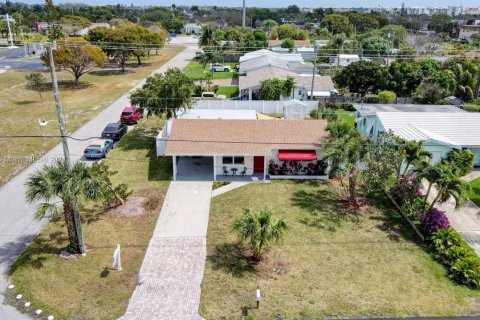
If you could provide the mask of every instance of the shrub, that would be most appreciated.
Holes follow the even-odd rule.
[[[321,108],[323,109],[312,110],[310,113],[310,117],[313,119],[321,119],[326,120],[329,122],[338,120],[338,116],[336,112],[333,110],[325,108]]]
[[[379,102],[382,103],[392,103],[396,101],[397,96],[396,96],[395,92],[387,90],[382,90],[384,91],[379,91],[378,94]]]
[[[480,112],[480,105],[470,104],[466,105],[465,104],[462,108],[467,111],[470,112]]]
[[[438,208],[434,208],[427,213],[420,216],[420,222],[422,223],[422,227],[426,234],[430,235],[436,232],[440,229],[449,229],[450,225],[448,218],[443,211],[436,209]]]
[[[454,229],[449,228],[447,229],[440,229],[432,235],[431,249],[433,253],[434,258],[443,264],[447,267],[451,278],[461,284],[463,284],[473,288],[480,288],[480,259],[475,252]]]
[[[471,172],[473,167],[475,158],[475,154],[471,150],[467,149],[461,150],[454,150],[449,153],[447,159],[444,161],[450,163],[460,176],[463,176]]]

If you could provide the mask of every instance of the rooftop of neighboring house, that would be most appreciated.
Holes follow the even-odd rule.
[[[251,52],[249,52],[245,54],[241,57],[240,58],[239,62],[241,63],[249,60],[259,58],[257,57],[269,56],[277,58],[283,60],[293,62],[304,62],[304,60],[301,54],[293,53],[280,53],[265,49],[262,49]]]
[[[327,122],[323,120],[281,120],[277,121],[265,120],[200,120],[174,119],[166,145],[166,155],[220,155],[224,154],[235,155],[259,155],[270,154],[273,149],[316,149],[320,148],[322,141],[327,135],[326,128]]]
[[[239,72],[242,73],[247,73],[255,70],[273,66],[279,68],[293,72],[300,73],[311,73],[313,69],[313,65],[301,62],[295,61],[289,61],[282,58],[277,57],[273,55],[260,55],[256,57],[242,62],[241,61]]]
[[[254,110],[236,110],[214,109],[188,109],[180,115],[178,117],[182,119],[208,119],[241,120],[253,120],[257,119],[257,112]]]
[[[311,40],[294,40],[294,43],[295,47],[308,47],[312,45],[310,41]],[[281,40],[277,39],[275,40],[270,40],[268,41],[268,45],[269,47],[278,46],[282,44],[284,40]]]
[[[391,131],[395,134],[407,140],[428,141],[456,148],[467,147],[480,148],[480,113],[460,112],[399,112],[395,113],[389,112],[378,112],[377,116],[385,131]]]
[[[255,70],[247,73],[247,75],[239,77],[239,89],[242,90],[244,89],[260,87],[263,80],[274,78],[285,80],[289,77],[294,78],[297,87],[304,87],[310,90],[312,82],[312,75],[303,75],[290,71],[272,66]],[[335,89],[332,79],[328,76],[322,76],[318,75],[315,77],[314,90],[317,91],[330,91]]]
[[[411,113],[409,112],[423,113],[428,112],[449,113],[454,112],[465,113],[466,111],[457,107],[449,105],[431,105],[409,104],[354,104],[354,107],[359,114],[364,115],[372,115],[376,114],[380,112],[404,112]]]

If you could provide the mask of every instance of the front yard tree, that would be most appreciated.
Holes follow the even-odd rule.
[[[287,228],[286,222],[282,219],[274,220],[269,209],[263,209],[258,212],[255,212],[250,209],[244,209],[242,216],[235,220],[233,224],[233,229],[238,232],[241,239],[246,240],[249,244],[253,253],[254,260],[260,260],[264,251],[272,241],[277,241],[281,239]]]
[[[177,111],[183,108],[191,108],[193,104],[192,96],[192,88],[195,86],[190,78],[178,68],[170,68],[164,73],[158,73],[151,76],[146,79],[146,83],[140,88],[131,93],[130,100],[133,105],[137,105],[141,108],[148,110],[148,114],[152,114],[161,115],[166,114],[168,118],[176,117]]]
[[[332,122],[327,127],[327,131],[329,131],[330,135],[325,146],[325,152],[326,158],[331,162],[331,170],[330,175],[337,175],[341,177],[347,177],[348,181],[346,188],[349,202],[353,205],[357,205],[357,190],[359,177],[362,170],[360,164],[366,160],[368,150],[369,140],[358,133],[352,126],[348,129],[343,125]],[[342,183],[343,186],[343,178]]]
[[[363,96],[370,91],[375,88],[378,84],[382,82],[382,68],[379,63],[371,61],[362,60],[351,64],[346,67],[338,74],[333,78],[337,85],[343,88],[349,88],[351,92],[356,92]]]
[[[53,215],[58,214],[57,202],[51,203],[59,199],[63,206],[63,214],[67,229],[69,242],[68,250],[72,253],[81,253],[80,239],[84,236],[76,232],[82,228],[77,225],[74,216],[74,211],[79,209],[80,199],[83,198],[90,200],[95,200],[101,198],[101,186],[100,181],[92,176],[89,168],[84,162],[77,162],[71,168],[67,168],[64,162],[57,162],[56,164],[44,166],[42,169],[29,176],[26,185],[26,197],[28,202],[32,203],[41,202],[36,209],[36,218],[40,219],[49,214]]]
[[[37,91],[40,97],[42,103],[43,103],[43,99],[42,94],[41,92],[46,82],[46,80],[41,73],[36,72],[32,72],[32,73],[26,75],[25,77],[27,81],[27,86]]]
[[[107,58],[101,49],[93,46],[87,41],[81,38],[67,38],[59,41],[57,50],[52,50],[55,64],[59,66],[63,66],[66,70],[74,76],[76,88],[78,86],[80,77],[87,73],[96,67],[103,67],[103,66],[107,60]],[[45,65],[49,66],[50,62],[47,52],[41,58]]]

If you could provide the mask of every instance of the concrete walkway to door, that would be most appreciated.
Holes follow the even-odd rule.
[[[125,315],[120,319],[125,320],[136,319],[140,320],[153,319],[201,319],[198,313],[200,300],[200,287],[203,276],[206,256],[206,239],[208,224],[212,183],[208,182],[182,181],[173,181],[170,185],[153,235],[140,270],[138,282],[130,301]]]

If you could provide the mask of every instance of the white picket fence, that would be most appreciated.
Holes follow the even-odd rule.
[[[286,119],[304,119],[312,110],[316,110],[318,107],[318,101],[303,101],[293,102],[292,100],[280,101],[276,101],[250,100],[246,101],[236,100],[198,100],[194,108],[199,109],[211,109],[234,110],[254,110],[257,112],[267,114],[280,114],[284,115]]]

